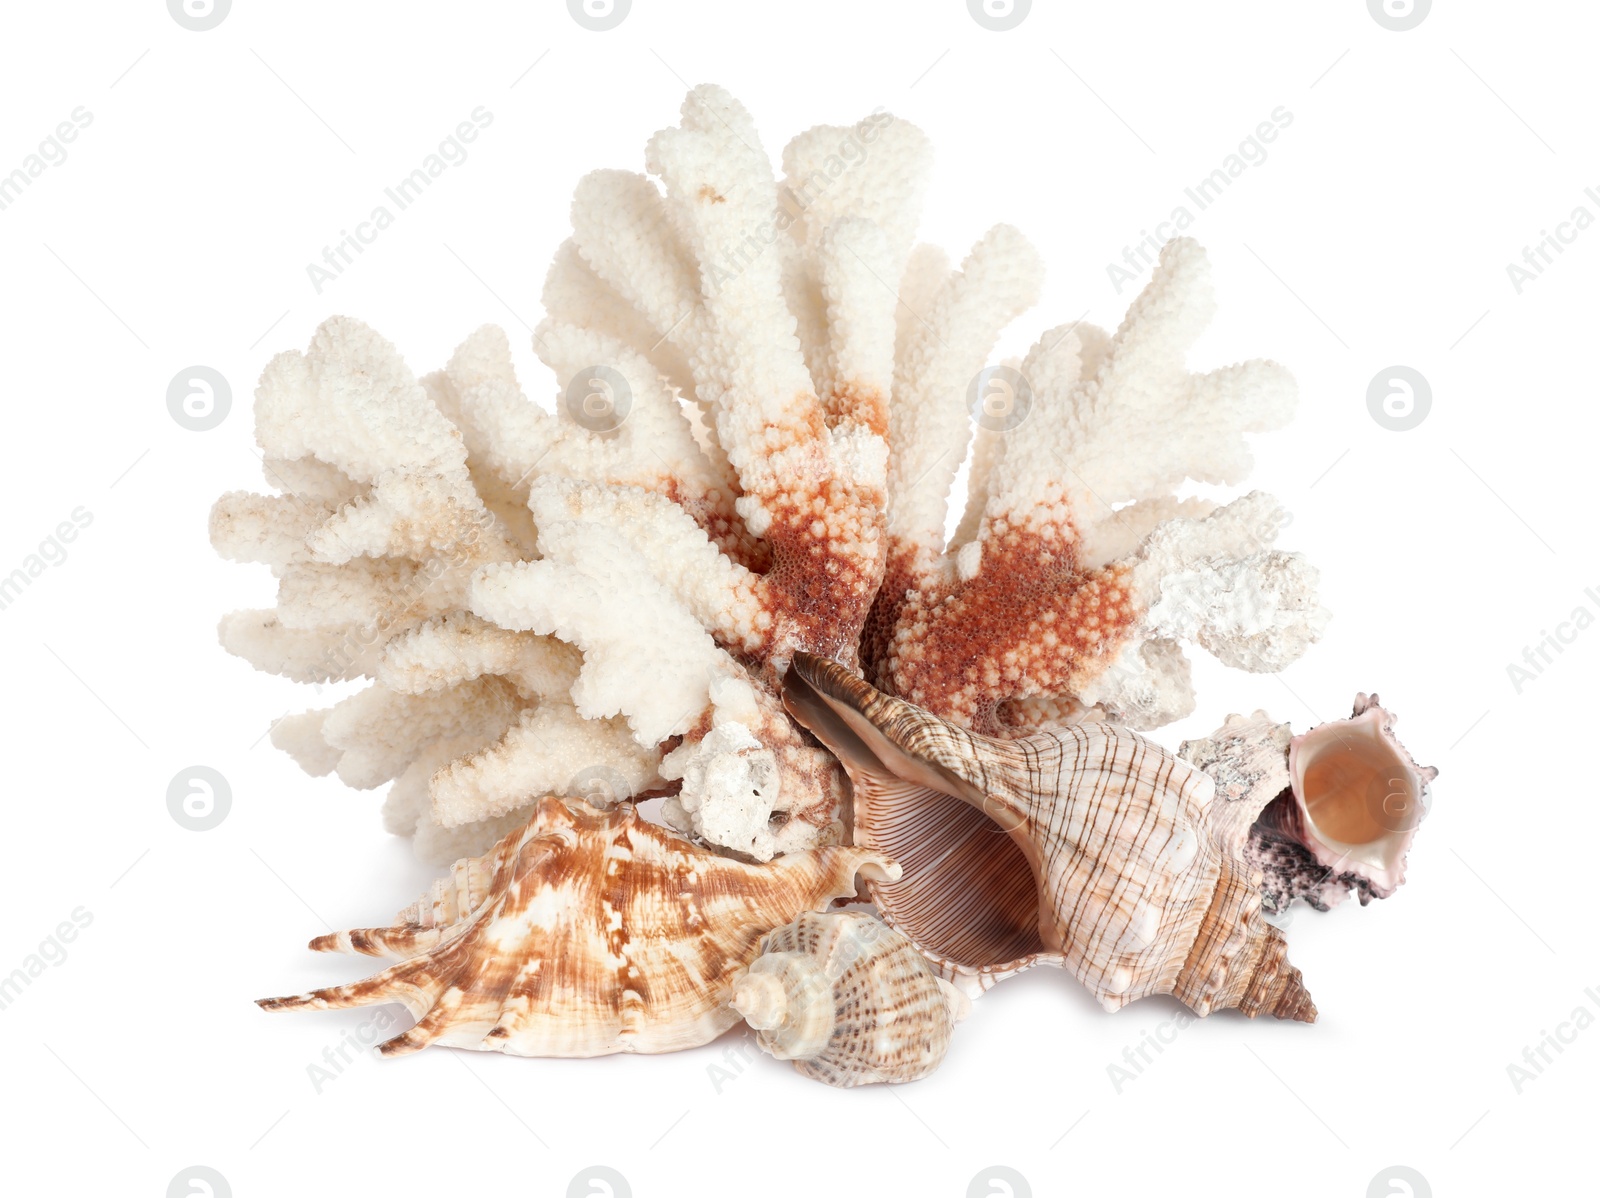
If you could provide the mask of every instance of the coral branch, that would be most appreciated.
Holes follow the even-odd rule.
[[[1236,483],[1251,463],[1242,434],[1280,425],[1292,410],[1293,386],[1280,367],[1262,361],[1191,376],[1184,357],[1210,317],[1213,304],[1203,251],[1182,239],[1165,249],[1155,275],[1113,338],[1076,325],[1046,333],[1021,364],[1019,405],[986,444],[980,475],[982,515],[969,506],[965,539],[937,558],[925,525],[909,572],[918,584],[896,616],[880,672],[895,692],[961,723],[995,733],[1077,715],[1095,703],[1136,727],[1152,727],[1186,713],[1192,698],[1177,640],[1196,641],[1231,665],[1258,670],[1280,669],[1315,638],[1324,620],[1314,596],[1315,573],[1297,556],[1269,550],[1282,514],[1267,497],[1252,496],[1198,522],[1198,505],[1184,506],[1163,492],[1185,481]],[[1158,438],[1140,435],[1154,426],[1169,434]]]
[[[1273,545],[1286,519],[1270,497],[1178,498],[1186,483],[1235,487],[1252,465],[1247,435],[1280,427],[1293,409],[1293,385],[1279,366],[1255,361],[1194,374],[1185,360],[1215,307],[1203,251],[1187,239],[1172,243],[1114,336],[1082,323],[1049,329],[1021,361],[989,362],[1001,331],[1039,298],[1043,270],[1034,248],[1009,225],[990,228],[955,271],[941,250],[914,241],[932,159],[925,136],[887,113],[804,131],[785,147],[779,181],[748,112],[723,89],[700,86],[646,149],[647,174],[598,170],[577,182],[571,230],[547,273],[535,349],[550,375],[522,389],[505,333],[485,325],[420,382],[388,343],[353,319],[331,319],[305,351],[273,358],[258,389],[255,419],[271,495],[225,494],[212,512],[211,540],[226,558],[266,565],[278,584],[276,606],[224,618],[223,645],[259,668],[311,684],[369,678],[370,687],[330,708],[281,719],[272,738],[312,773],[335,773],[357,788],[390,784],[384,823],[435,860],[483,852],[550,794],[608,805],[653,794],[678,832],[756,861],[850,839],[850,793],[838,762],[780,707],[780,679],[798,651],[831,657],[948,719],[1000,737],[1107,715],[1146,728],[1182,715],[1192,701],[1184,643],[1246,670],[1276,670],[1303,652],[1322,627],[1312,567]],[[968,496],[953,538],[946,539],[947,502],[970,446]],[[403,946],[438,948],[421,933]]]

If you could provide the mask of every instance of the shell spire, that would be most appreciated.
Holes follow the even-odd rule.
[[[1237,1009],[1251,1018],[1261,1014],[1304,1022],[1315,1022],[1318,1013],[1299,971],[1287,960],[1287,943],[1281,930],[1263,919],[1259,872],[1242,866],[1236,857],[1228,857],[1195,940],[1193,953],[1177,976],[1172,993],[1203,1017],[1216,1010]]]

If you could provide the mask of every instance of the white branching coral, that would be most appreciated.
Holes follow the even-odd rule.
[[[722,89],[700,86],[647,149],[648,175],[599,170],[578,183],[571,236],[554,257],[534,346],[556,382],[554,415],[523,395],[503,332],[486,326],[468,338],[441,372],[416,380],[393,347],[352,319],[326,322],[307,351],[274,358],[256,394],[257,435],[275,495],[227,494],[212,513],[212,541],[226,557],[269,564],[278,579],[277,608],[225,617],[222,644],[259,668],[308,683],[370,678],[370,687],[333,707],[280,720],[272,738],[312,773],[334,772],[356,788],[391,784],[385,822],[438,861],[485,849],[548,794],[608,802],[657,794],[677,830],[756,860],[848,839],[848,787],[835,759],[783,711],[777,685],[796,651],[830,656],[943,717],[1001,737],[1100,714],[1149,728],[1190,710],[1184,641],[1249,671],[1281,669],[1315,639],[1323,621],[1309,564],[1271,546],[1284,520],[1274,501],[1255,492],[1224,506],[1174,497],[1183,481],[1237,485],[1251,467],[1244,434],[1280,427],[1293,409],[1294,386],[1281,367],[1257,360],[1195,375],[1184,360],[1214,308],[1204,253],[1191,240],[1174,241],[1114,336],[1082,324],[1049,329],[1020,363],[988,366],[1001,331],[1039,298],[1043,267],[1020,232],[995,226],[953,271],[939,249],[913,244],[931,153],[920,131],[881,112],[851,127],[818,126],[790,142],[777,180],[748,113]],[[954,539],[945,538],[947,496],[970,450],[969,499]]]

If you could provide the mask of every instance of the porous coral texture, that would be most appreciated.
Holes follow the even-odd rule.
[[[306,351],[273,359],[256,394],[257,435],[274,495],[226,494],[212,513],[212,541],[226,557],[268,564],[279,582],[277,608],[226,616],[221,641],[259,668],[311,684],[370,679],[369,687],[327,709],[283,718],[272,737],[307,769],[365,789],[391,783],[385,824],[440,862],[487,849],[547,794],[612,802],[665,793],[664,815],[681,833],[755,860],[849,839],[848,785],[835,760],[783,712],[776,687],[796,651],[830,656],[948,719],[1000,737],[1103,714],[1145,729],[1185,714],[1193,703],[1180,642],[1193,642],[1241,669],[1276,670],[1300,654],[1321,628],[1312,568],[1271,545],[1284,519],[1269,497],[1253,493],[1224,506],[1174,496],[1183,482],[1237,485],[1251,466],[1244,435],[1281,426],[1293,406],[1293,384],[1279,366],[1259,361],[1191,374],[1184,359],[1214,308],[1203,250],[1175,240],[1114,336],[1080,323],[1053,328],[1002,375],[986,369],[1003,329],[1039,298],[1043,267],[1022,234],[1003,224],[984,233],[958,268],[914,238],[931,159],[923,134],[886,113],[796,136],[776,177],[749,113],[722,89],[703,85],[647,147],[648,175],[602,169],[578,182],[569,238],[549,268],[534,348],[554,377],[540,385],[554,412],[523,394],[504,333],[488,326],[470,335],[442,371],[417,380],[391,345],[353,319],[328,320]],[[953,540],[945,538],[947,496],[970,448],[969,503]]]

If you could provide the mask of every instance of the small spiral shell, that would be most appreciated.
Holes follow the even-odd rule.
[[[838,1087],[914,1081],[931,1073],[945,1057],[953,1024],[971,1009],[965,995],[938,977],[910,941],[863,911],[806,914],[764,936],[760,955],[735,984],[732,1005],[757,1032],[757,1044],[778,1059],[793,1060],[800,1073]]]

